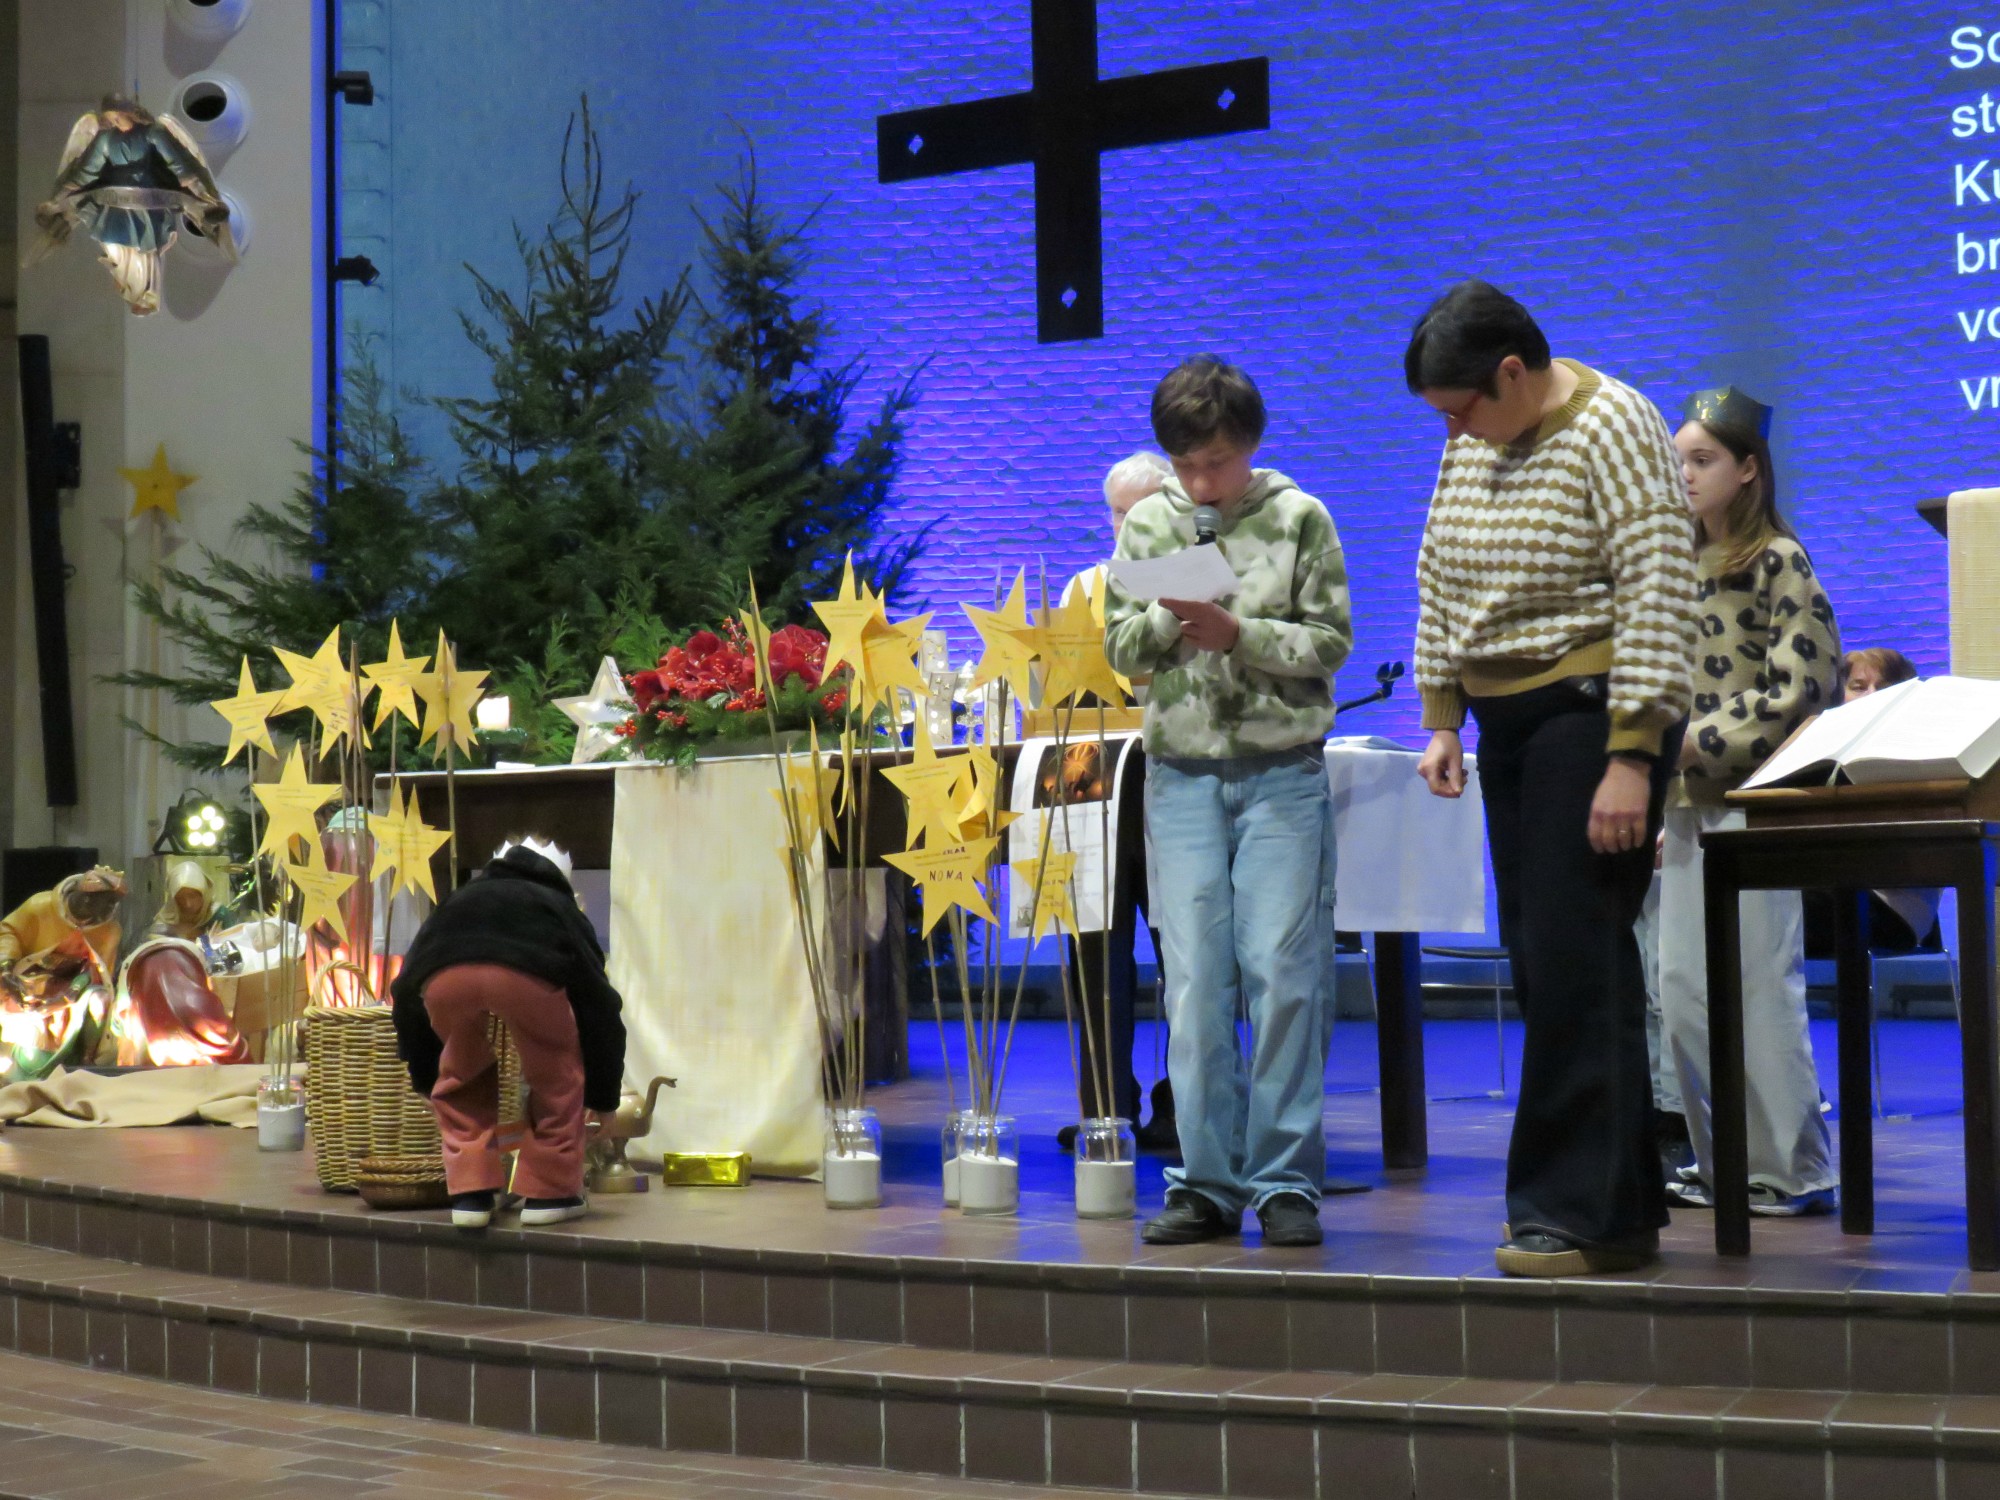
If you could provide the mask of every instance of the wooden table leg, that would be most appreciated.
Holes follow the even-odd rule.
[[[1864,890],[1839,890],[1835,895],[1837,1069],[1840,1109],[1841,1226],[1846,1234],[1872,1234],[1874,1227],[1873,1126],[1871,1055],[1873,1001],[1868,953],[1868,893]]]
[[[2000,1041],[1996,1041],[1994,949],[1995,847],[1988,841],[1982,845],[1979,878],[1962,880],[1955,886],[1959,911],[1958,965],[1960,975],[1966,1181],[1969,1266],[1976,1271],[2000,1271],[2000,1123],[1995,1114],[1995,1073],[2000,1070]]]
[[[1428,1161],[1426,1092],[1422,1018],[1420,935],[1415,933],[1375,933],[1374,938],[1374,972],[1384,1167],[1393,1168],[1422,1168]]]
[[[1704,883],[1709,1040],[1715,1234],[1718,1255],[1745,1256],[1750,1250],[1740,937],[1740,892],[1734,862],[1709,851],[1705,860]]]

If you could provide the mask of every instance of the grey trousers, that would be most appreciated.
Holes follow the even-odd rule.
[[[1808,1033],[1803,962],[1803,902],[1794,891],[1745,891],[1740,899],[1743,1000],[1750,1182],[1794,1196],[1838,1186]],[[1735,809],[1680,806],[1667,808],[1660,908],[1660,986],[1663,1048],[1677,1075],[1690,1134],[1704,1179],[1712,1182],[1713,1142],[1710,1118],[1706,949],[1700,832],[1743,826],[1743,813]]]

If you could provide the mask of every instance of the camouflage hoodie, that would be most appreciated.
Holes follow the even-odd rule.
[[[1240,581],[1234,592],[1218,601],[1240,621],[1240,638],[1228,653],[1198,651],[1181,641],[1179,621],[1161,605],[1133,599],[1114,581],[1108,583],[1106,649],[1112,667],[1129,677],[1153,674],[1145,715],[1144,744],[1148,754],[1204,759],[1268,753],[1323,740],[1333,725],[1332,677],[1352,646],[1347,583],[1341,544],[1326,508],[1275,470],[1257,469],[1243,498],[1225,511],[1217,542]],[[1194,544],[1193,503],[1174,478],[1128,513],[1114,555],[1123,559],[1160,557]]]

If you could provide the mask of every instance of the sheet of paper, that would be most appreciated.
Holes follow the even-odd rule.
[[[1112,574],[1131,597],[1147,600],[1172,599],[1199,602],[1211,602],[1233,592],[1239,580],[1218,547],[1212,544],[1201,544],[1161,557],[1146,559],[1113,559],[1108,565]]]
[[[1139,742],[1136,734],[1110,738],[1113,795],[1107,812],[1101,800],[1074,801],[1060,817],[1057,808],[1046,806],[1045,778],[1057,765],[1054,739],[1030,739],[1022,742],[1009,798],[1010,809],[1020,816],[1007,830],[1009,863],[1035,859],[1041,854],[1044,823],[1054,820],[1048,831],[1050,851],[1077,855],[1070,888],[1079,931],[1103,931],[1107,924],[1108,895],[1116,872],[1106,864],[1106,846],[1116,850],[1120,802],[1117,790],[1132,770],[1132,747]],[[1013,878],[1010,871],[1008,907],[1009,937],[1026,937],[1034,892],[1026,882]],[[1071,758],[1096,756],[1095,739],[1076,739],[1067,745]],[[1102,780],[1095,761],[1087,766],[1078,761],[1071,770],[1078,781]]]
[[[1830,780],[1832,771],[1862,739],[1893,707],[1919,685],[1914,681],[1889,687],[1818,715],[1744,782],[1745,789],[1777,785],[1812,768],[1824,766],[1826,773],[1817,780]]]

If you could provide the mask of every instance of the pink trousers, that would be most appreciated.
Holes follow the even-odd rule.
[[[527,1198],[565,1198],[583,1194],[585,1165],[584,1073],[573,1011],[564,988],[499,964],[462,964],[440,970],[423,987],[423,1002],[432,1027],[444,1043],[438,1079],[429,1099],[440,1128],[448,1189],[454,1196],[506,1187],[498,1138],[498,1068],[487,1034],[487,1016],[501,1019],[521,1052],[523,1078],[528,1090],[526,1133],[521,1145],[511,1189]]]

